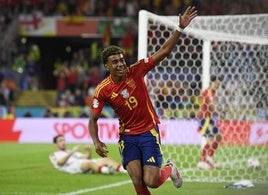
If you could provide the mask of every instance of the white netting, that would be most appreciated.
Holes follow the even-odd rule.
[[[249,179],[261,181],[268,181],[268,151],[267,147],[268,117],[268,21],[268,14],[259,14],[257,15],[213,16],[199,16],[193,20],[190,26],[185,30],[172,53],[147,75],[147,80],[149,92],[161,119],[194,120],[199,109],[199,96],[202,90],[208,86],[210,75],[214,74],[223,76],[222,85],[217,92],[218,102],[217,106],[221,111],[221,122],[225,139],[214,157],[221,165],[223,169],[210,171],[201,171],[195,168],[199,158],[200,148],[199,144],[189,145],[163,145],[165,157],[171,157],[176,159],[179,166],[184,168],[186,179],[194,181],[228,181],[240,179]],[[139,16],[139,59],[153,54],[159,48],[174,31],[178,23],[178,16],[159,16],[142,10]],[[261,121],[263,125],[260,133],[264,134],[265,141],[260,144],[251,144],[246,140],[249,133],[248,126],[259,124]],[[254,170],[245,168],[249,157],[256,157],[261,161],[262,169]]]

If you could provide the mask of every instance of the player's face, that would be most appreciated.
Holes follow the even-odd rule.
[[[105,65],[105,68],[109,71],[111,75],[115,82],[116,81],[122,81],[120,80],[124,77],[126,68],[126,63],[123,54],[115,54],[117,55],[112,55],[108,57],[108,61]]]
[[[65,150],[66,149],[66,145],[65,138],[64,137],[60,137],[57,139],[57,143],[56,144],[58,149],[61,150]]]

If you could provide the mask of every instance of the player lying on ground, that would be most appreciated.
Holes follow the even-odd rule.
[[[120,128],[119,145],[120,153],[123,160],[123,165],[126,169],[133,183],[136,194],[143,195],[149,195],[150,193],[147,187],[156,188],[160,186],[170,177],[175,187],[179,188],[182,184],[182,179],[178,170],[175,164],[172,160],[168,160],[166,166],[162,167],[162,162],[163,158],[161,148],[161,141],[158,126],[160,122],[149,96],[146,84],[145,85],[144,76],[157,65],[159,65],[162,60],[169,55],[178,41],[182,31],[197,15],[197,13],[194,7],[188,7],[183,15],[179,16],[178,28],[170,37],[154,54],[127,67],[124,57],[124,50],[116,46],[109,46],[102,51],[102,59],[105,69],[111,74],[103,80],[96,88],[94,95],[94,99],[91,108],[91,115],[89,121],[89,130],[97,153],[103,157],[107,157],[108,151],[106,145],[99,139],[97,122],[101,114],[103,106],[107,103],[113,108],[119,119]]]
[[[127,173],[125,169],[124,169],[122,165],[109,158],[97,158],[91,159],[91,149],[89,145],[84,146],[78,145],[74,146],[72,150],[66,149],[66,143],[65,139],[63,135],[58,135],[53,138],[53,142],[58,150],[50,154],[49,158],[54,167],[59,170],[63,172],[74,174],[79,173],[92,173],[113,174],[116,172]],[[82,149],[86,149],[86,154],[78,151]]]

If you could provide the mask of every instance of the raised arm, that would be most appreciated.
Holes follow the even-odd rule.
[[[193,19],[197,16],[197,12],[195,9],[195,7],[188,7],[185,11],[183,15],[179,14],[179,23],[177,29],[169,39],[163,44],[159,50],[155,52],[152,56],[154,60],[155,64],[157,64],[161,61],[167,56],[168,56],[176,44],[184,28],[188,26]]]

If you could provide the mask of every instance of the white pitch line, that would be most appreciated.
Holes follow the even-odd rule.
[[[76,195],[85,193],[95,191],[101,190],[109,188],[111,188],[115,187],[120,186],[131,183],[131,180],[126,180],[128,181],[124,181],[111,184],[107,185],[100,186],[98,187],[85,189],[72,192],[66,193],[62,194],[64,193],[58,194],[61,195]]]

